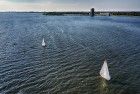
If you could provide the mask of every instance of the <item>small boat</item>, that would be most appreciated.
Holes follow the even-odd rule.
[[[110,80],[111,79],[108,68],[107,61],[108,60],[105,60],[103,65],[100,71],[100,73],[101,77],[102,77],[107,80]]]
[[[43,47],[46,46],[44,39],[43,37],[42,44]]]

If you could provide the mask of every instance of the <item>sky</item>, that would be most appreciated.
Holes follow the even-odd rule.
[[[95,11],[140,11],[140,0],[0,0],[0,11],[88,11],[92,8],[95,8]]]

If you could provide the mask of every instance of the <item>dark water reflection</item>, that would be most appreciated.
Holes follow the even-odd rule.
[[[28,13],[0,13],[0,93],[3,94],[139,94],[140,92],[139,88],[140,88],[140,35],[140,17],[98,17],[76,16],[43,16],[42,14]],[[110,81],[106,81],[99,76],[100,69],[103,62],[104,56],[106,56],[108,61],[109,70],[112,78]],[[43,48],[41,45],[42,40],[43,36],[48,47]]]

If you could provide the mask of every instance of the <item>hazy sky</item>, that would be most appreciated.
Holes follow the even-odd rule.
[[[0,11],[86,11],[93,7],[96,9],[94,10],[104,10],[109,11],[107,10],[116,11],[140,11],[140,0],[0,0]]]

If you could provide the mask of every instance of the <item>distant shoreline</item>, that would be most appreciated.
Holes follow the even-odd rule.
[[[33,12],[35,11],[24,12],[10,11],[8,12],[0,12],[1,13],[42,13],[43,15],[50,16],[72,16],[70,15],[75,16],[90,16],[90,12],[89,11],[85,12],[87,11],[79,11],[75,12],[77,11],[71,12],[73,11],[69,12],[62,12],[64,11],[60,12],[54,12],[56,11],[52,12]],[[101,16],[99,15],[104,16],[140,16],[140,11],[95,11],[95,16]]]
[[[133,11],[129,12],[125,11],[97,11],[93,14],[95,14],[95,16],[140,16],[140,12]],[[57,16],[61,16],[72,15],[85,16],[90,16],[90,12],[44,12],[43,15],[50,16],[50,15],[55,16],[56,15]]]

